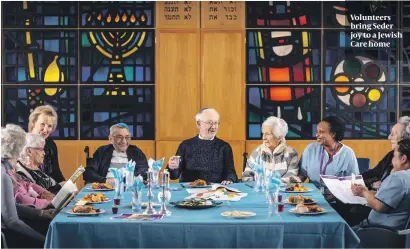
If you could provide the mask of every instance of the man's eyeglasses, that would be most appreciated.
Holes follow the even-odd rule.
[[[122,141],[124,138],[127,142],[128,141],[132,138],[129,136],[124,136],[126,137],[120,136],[113,136],[113,138],[117,141]]]
[[[200,122],[204,123],[210,126],[219,126],[220,124],[220,122],[214,122],[208,121],[206,122],[201,120]]]

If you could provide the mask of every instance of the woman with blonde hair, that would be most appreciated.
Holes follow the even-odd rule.
[[[44,151],[45,152],[44,161],[41,169],[44,173],[48,175],[58,182],[61,182],[65,181],[64,177],[60,169],[59,165],[58,156],[58,151],[55,142],[48,136],[55,131],[57,126],[58,116],[52,106],[48,105],[43,106],[39,106],[33,110],[29,117],[28,132],[41,135],[46,140]]]
[[[261,145],[254,149],[249,158],[252,161],[257,161],[259,157],[263,163],[265,171],[267,169],[281,173],[282,181],[287,182],[291,180],[299,180],[297,176],[299,171],[298,162],[298,152],[286,144],[285,136],[288,134],[288,125],[284,120],[273,116],[271,116],[263,122],[262,127],[263,141]],[[248,164],[242,176],[242,181],[254,181],[254,173]]]

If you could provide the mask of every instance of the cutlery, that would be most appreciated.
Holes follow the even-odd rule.
[[[249,184],[244,184],[247,186],[251,188],[253,188],[253,186]]]

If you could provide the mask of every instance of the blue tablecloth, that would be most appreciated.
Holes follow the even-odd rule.
[[[249,194],[237,202],[226,202],[215,208],[200,210],[187,210],[169,206],[172,215],[156,221],[127,221],[110,219],[114,216],[111,211],[112,203],[95,204],[96,207],[105,209],[106,213],[95,216],[80,217],[67,215],[66,211],[73,207],[73,203],[68,206],[57,215],[51,223],[46,239],[45,248],[138,248],[166,247],[171,248],[201,247],[212,248],[218,247],[237,248],[354,248],[359,244],[359,239],[348,225],[331,207],[316,188],[311,184],[305,184],[315,190],[309,193],[320,205],[328,210],[326,214],[314,216],[298,216],[288,211],[293,205],[285,205],[285,211],[276,216],[268,217],[268,205],[264,194],[256,193],[244,183],[230,185]],[[222,217],[221,213],[229,210],[250,211],[255,212],[256,216],[245,219],[234,219]],[[130,205],[131,193],[126,192],[118,213],[132,213]],[[172,192],[172,201],[181,200],[188,195],[186,190]],[[84,188],[74,200],[81,198],[88,192],[93,192]],[[155,202],[158,202],[157,196],[159,189],[154,191]],[[108,197],[112,198],[114,192],[106,192]],[[146,201],[146,189],[143,193],[143,201]],[[290,194],[282,193],[285,199]],[[179,187],[179,185],[172,185],[172,187]]]

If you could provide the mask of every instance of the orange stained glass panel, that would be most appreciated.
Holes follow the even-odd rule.
[[[306,68],[306,82],[310,82],[311,81],[310,72],[310,68],[308,68],[310,67]]]
[[[270,94],[271,100],[278,101],[288,101],[292,100],[291,88],[289,87],[273,87],[271,88],[270,89]]]
[[[272,82],[290,82],[289,69],[290,68],[269,68],[269,80]]]

